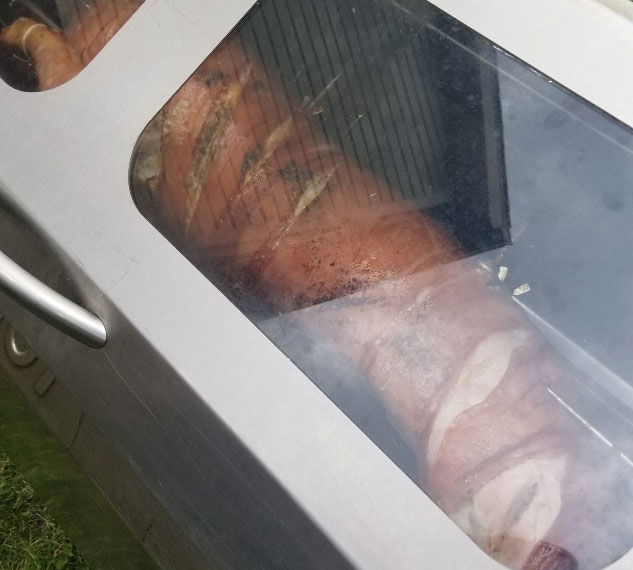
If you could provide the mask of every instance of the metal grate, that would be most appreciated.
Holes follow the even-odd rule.
[[[392,190],[425,208],[450,199],[441,183],[442,143],[442,121],[437,94],[433,89],[432,66],[425,53],[425,28],[405,24],[392,9],[374,4],[323,0],[306,1],[270,0],[260,5],[241,26],[238,33],[269,67],[279,74],[289,95],[297,104],[309,107],[326,136],[349,156],[387,182]],[[367,202],[368,196],[359,195],[355,198],[360,205]]]

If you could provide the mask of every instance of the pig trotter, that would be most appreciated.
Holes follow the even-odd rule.
[[[522,568],[522,570],[578,570],[578,563],[572,554],[565,550],[544,541],[540,541],[533,549],[527,561]]]

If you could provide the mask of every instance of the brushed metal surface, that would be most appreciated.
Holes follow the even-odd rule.
[[[122,458],[105,439],[89,416],[84,412],[63,382],[59,382],[39,357],[27,368],[15,363],[9,354],[0,351],[0,386],[5,382],[17,388],[31,408],[32,413],[40,418],[65,450],[104,494],[137,540],[161,568],[168,570],[207,570],[208,563],[173,523],[142,482],[132,474],[126,458]],[[67,504],[56,500],[56,516],[68,517],[77,525],[86,529],[86,535],[82,534],[77,545],[82,551],[85,547],[95,549],[101,560],[90,559],[100,568],[130,568],[137,570],[138,559],[130,559],[125,555],[116,559],[111,557],[113,536],[99,532],[100,521],[82,509],[82,504]],[[16,423],[14,412],[10,408],[18,403],[14,399],[8,409],[0,408],[0,419],[14,431],[22,425]],[[0,345],[14,336],[15,330],[0,314]],[[41,464],[40,469],[47,471],[50,466]],[[56,496],[51,489],[49,495]],[[35,473],[36,479],[42,474]]]
[[[128,167],[134,144],[143,127],[251,6],[250,0],[148,0],[83,73],[58,89],[43,93],[20,93],[0,83],[1,194],[26,213],[59,257],[88,309],[101,317],[110,335],[105,349],[92,350],[26,312],[5,294],[0,294],[0,311],[18,323],[29,344],[49,363],[56,378],[65,380],[76,397],[125,460],[212,563],[237,568],[280,567],[392,569],[502,568],[481,552],[387,457],[143,218],[134,207],[128,190]],[[562,14],[539,1],[522,10],[523,25],[532,35],[508,36],[504,19],[487,8],[498,2],[446,1],[438,4],[464,14],[466,24],[483,23],[486,35],[516,54],[528,53],[536,37],[550,43],[546,53],[555,66],[570,63],[577,82],[571,87],[633,124],[633,111],[622,108],[623,92],[630,103],[633,84],[623,80],[618,94],[608,92],[609,85],[589,85],[585,93],[578,63],[568,49],[554,50],[549,33],[552,24],[539,28],[545,14],[564,23]],[[612,22],[604,11],[599,20],[610,31],[608,46],[628,54],[633,43],[631,28]],[[582,23],[588,25],[595,14],[591,4],[579,2],[567,33],[586,46]],[[612,568],[631,568],[633,558],[630,554]],[[608,62],[606,47],[592,57]],[[504,0],[506,6],[518,6],[524,2]]]

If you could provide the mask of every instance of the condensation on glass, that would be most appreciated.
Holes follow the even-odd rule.
[[[89,63],[139,7],[143,0],[4,0],[0,5],[0,77],[11,86],[24,91],[41,91],[53,88],[73,78]]]
[[[132,195],[144,215],[170,240],[400,466],[483,550],[508,567],[529,570],[605,568],[633,546],[633,395],[630,351],[633,328],[633,265],[630,260],[633,164],[631,132],[423,1],[263,0],[206,60],[146,128],[137,145],[131,171]]]

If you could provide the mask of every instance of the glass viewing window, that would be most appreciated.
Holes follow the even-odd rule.
[[[633,268],[628,251],[633,240],[631,185],[633,138],[627,129],[424,1],[262,0],[204,62],[145,129],[137,145],[131,171],[132,193],[142,213],[393,459],[480,547],[509,568],[600,570],[621,556],[633,546],[633,366],[631,362]]]

